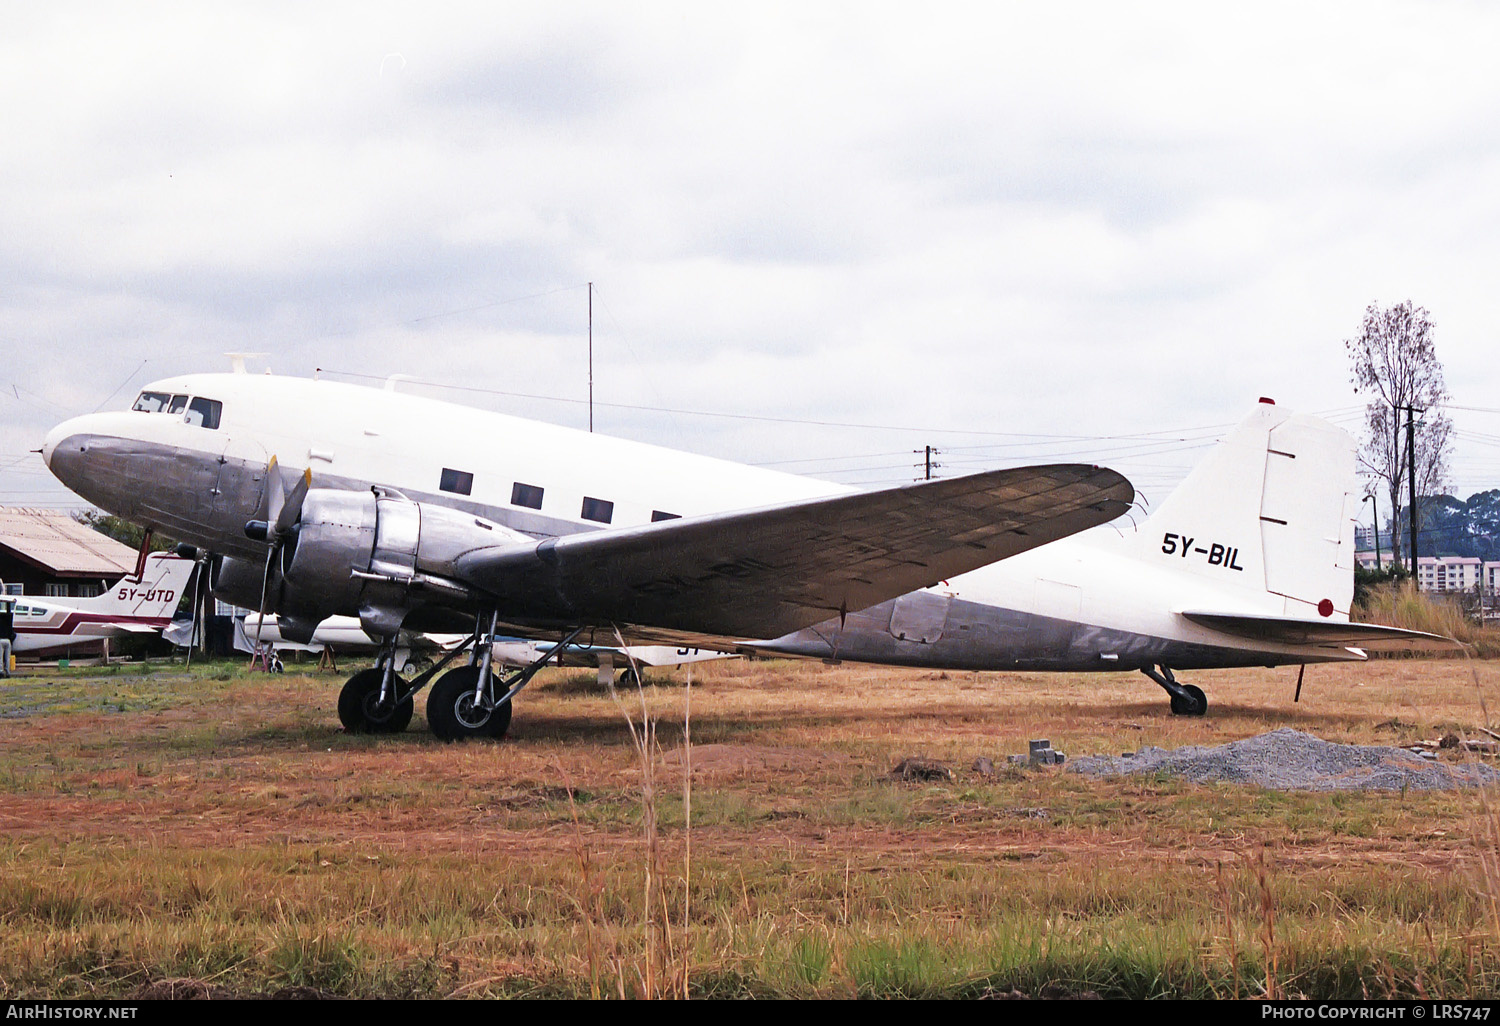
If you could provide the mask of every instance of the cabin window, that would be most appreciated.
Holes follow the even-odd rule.
[[[614,502],[590,497],[585,497],[582,503],[581,518],[602,523],[610,523],[612,519]]]
[[[510,504],[535,509],[542,509],[544,488],[519,482],[514,482]]]
[[[174,395],[171,399],[170,405],[167,411],[172,414],[181,414],[187,408],[188,402],[188,395]]]
[[[442,468],[440,482],[440,490],[468,496],[472,493],[473,474],[449,468]]]
[[[189,405],[186,419],[190,425],[202,427],[208,429],[215,429],[219,428],[222,406],[222,402],[198,397],[193,399]]]
[[[658,522],[676,519],[680,519],[682,515],[658,510],[653,510],[651,518],[651,522]]]
[[[143,391],[139,396],[132,408],[137,411],[153,413],[162,411],[169,404],[170,396],[166,393]]]

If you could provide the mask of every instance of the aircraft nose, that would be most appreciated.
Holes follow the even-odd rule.
[[[76,491],[79,481],[87,473],[84,465],[89,437],[94,434],[97,426],[91,416],[85,415],[61,423],[48,432],[43,442],[41,454],[46,464],[55,477]]]
[[[48,432],[43,442],[41,453],[44,463],[51,469],[54,454],[61,443],[74,432],[72,428],[74,421],[70,420],[56,426]]]

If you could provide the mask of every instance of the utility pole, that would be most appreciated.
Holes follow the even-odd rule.
[[[592,325],[592,284],[591,280],[588,284],[588,408],[589,432],[593,433],[593,364]]]
[[[1408,404],[1405,408],[1407,415],[1407,431],[1409,491],[1409,527],[1411,558],[1411,571],[1414,582],[1418,580],[1417,529],[1417,486],[1416,481],[1417,469],[1415,464],[1414,407]]]
[[[1377,572],[1382,570],[1379,536],[1378,503],[1373,490],[1366,496],[1366,500],[1371,503],[1374,528],[1373,540],[1377,559]]]
[[[924,475],[923,480],[931,480],[933,470],[941,467],[941,464],[933,461],[933,455],[941,455],[941,451],[930,445],[926,445],[924,450],[912,450],[916,454],[924,454],[924,462],[922,465],[924,469]]]

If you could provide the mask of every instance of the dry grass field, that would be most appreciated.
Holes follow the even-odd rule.
[[[433,741],[419,715],[408,734],[377,739],[342,734],[334,710],[342,675],[248,673],[239,665],[40,671],[0,683],[0,983],[7,997],[270,993],[298,988],[349,996],[979,996],[991,994],[1142,996],[1494,996],[1500,976],[1500,842],[1493,794],[1283,793],[1162,778],[1091,780],[1058,769],[1007,769],[1004,757],[1043,737],[1071,755],[1226,742],[1288,725],[1337,742],[1396,743],[1478,730],[1500,706],[1500,664],[1459,659],[1309,667],[1300,704],[1292,702],[1296,668],[1187,674],[1211,699],[1205,719],[1172,718],[1163,694],[1143,676],[940,673],[788,662],[727,662],[648,677],[642,693],[600,694],[590,673],[548,671],[519,699],[511,737],[500,743],[448,745]],[[952,782],[902,783],[887,774],[908,755],[947,761]],[[655,720],[660,752],[643,763],[625,713],[639,730],[644,707]],[[993,778],[968,770],[978,755],[997,763]],[[681,745],[689,695],[692,747]]]

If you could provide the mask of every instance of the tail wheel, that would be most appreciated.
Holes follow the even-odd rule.
[[[1182,684],[1182,690],[1188,693],[1189,698],[1185,699],[1177,695],[1173,695],[1170,700],[1171,711],[1174,715],[1193,716],[1202,716],[1206,713],[1207,705],[1206,695],[1199,687],[1189,684]]]
[[[384,672],[378,667],[358,672],[346,682],[339,696],[338,707],[339,719],[349,733],[385,734],[400,733],[408,727],[414,711],[412,698],[384,707],[379,704]],[[405,681],[396,676],[394,683],[398,693],[405,688]]]
[[[473,666],[454,669],[440,677],[432,686],[427,699],[427,719],[433,734],[441,740],[456,741],[474,738],[499,738],[504,736],[510,725],[512,710],[509,700],[493,708],[490,704],[499,693],[499,680],[491,673],[481,701],[475,702],[475,690],[481,668]]]

